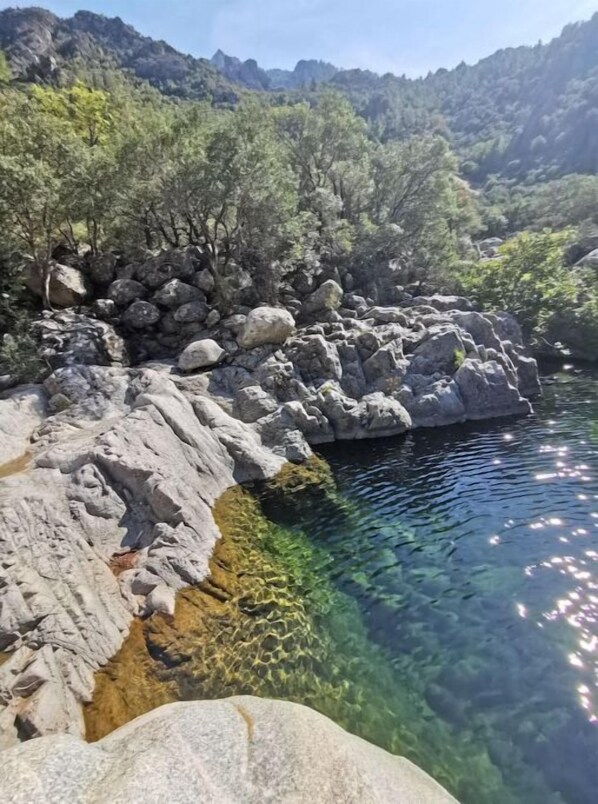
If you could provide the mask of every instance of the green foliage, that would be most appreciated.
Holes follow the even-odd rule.
[[[464,350],[460,349],[455,349],[454,354],[454,364],[456,369],[459,369],[463,364],[466,358],[466,354]]]
[[[0,85],[8,83],[11,79],[11,73],[5,54],[0,49]]]
[[[507,310],[516,316],[527,334],[537,336],[543,332],[551,315],[575,305],[578,297],[578,288],[574,276],[563,264],[563,250],[571,236],[570,232],[554,233],[548,231],[540,233],[525,232],[501,246],[499,258],[474,264],[463,278],[464,289],[485,307],[495,310]]]

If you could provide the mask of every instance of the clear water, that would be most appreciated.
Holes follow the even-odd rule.
[[[271,521],[307,536],[322,557],[319,571],[357,610],[371,647],[371,662],[383,665],[386,711],[366,728],[367,706],[356,708],[350,728],[393,750],[390,727],[398,715],[391,689],[396,688],[398,701],[410,700],[415,714],[398,747],[449,785],[464,802],[566,802],[588,804],[598,799],[598,372],[568,369],[548,386],[532,417],[410,433],[404,438],[330,446],[321,452],[333,470],[344,506],[327,506],[317,497],[303,499],[300,510],[264,498],[263,509]],[[334,632],[339,656],[350,655],[352,635],[338,628]],[[447,764],[463,761],[463,771],[452,777]],[[449,742],[455,756],[441,756]],[[375,671],[369,681],[374,695]]]

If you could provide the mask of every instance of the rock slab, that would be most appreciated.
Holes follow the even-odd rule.
[[[415,765],[351,735],[321,715],[297,704],[243,696],[225,700],[170,704],[133,721],[92,746],[68,736],[42,738],[3,752],[0,782],[0,799],[8,804],[44,804],[49,801],[72,802],[162,804],[166,801],[212,804],[261,804],[265,802],[304,804],[455,804],[455,799]]]

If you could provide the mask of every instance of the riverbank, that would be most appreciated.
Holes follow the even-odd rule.
[[[355,317],[322,321],[289,333],[287,312],[260,308],[242,326],[234,356],[218,351],[215,365],[199,371],[162,362],[136,368],[70,365],[57,369],[41,387],[5,394],[0,406],[0,427],[15,434],[14,450],[7,462],[27,452],[31,461],[0,481],[0,552],[2,559],[0,649],[10,655],[0,669],[0,733],[3,747],[24,739],[55,733],[84,734],[82,707],[91,701],[95,673],[119,651],[136,616],[175,615],[177,591],[206,582],[211,557],[220,535],[211,510],[218,498],[234,485],[275,477],[289,460],[299,465],[311,457],[310,443],[389,436],[416,427],[530,412],[529,395],[539,391],[536,363],[526,356],[516,323],[507,316],[487,316],[468,310],[464,300],[438,297],[417,301],[409,308],[375,308]],[[203,354],[212,341],[199,340],[192,347]]]

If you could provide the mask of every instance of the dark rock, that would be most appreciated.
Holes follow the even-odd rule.
[[[184,305],[194,301],[205,302],[205,295],[196,287],[186,283],[177,278],[169,281],[160,288],[153,296],[153,301],[157,304],[172,309],[179,308]]]
[[[155,290],[161,287],[171,280],[175,279],[184,280],[192,280],[196,270],[191,255],[187,252],[173,250],[159,255],[136,267],[135,275],[137,279],[150,289]]]
[[[108,289],[107,294],[109,299],[113,301],[118,305],[122,307],[127,305],[134,301],[144,299],[147,295],[147,290],[142,284],[132,279],[121,278],[114,281]]]
[[[137,301],[129,306],[122,316],[122,323],[126,326],[133,329],[145,329],[153,326],[160,320],[160,310],[153,304],[146,301]]]
[[[93,283],[99,285],[108,285],[115,279],[116,271],[117,257],[111,253],[103,253],[90,258],[87,264],[87,274]]]
[[[209,308],[207,304],[201,301],[191,301],[176,309],[174,313],[174,321],[184,324],[196,322],[201,322],[205,321],[209,313]]]

